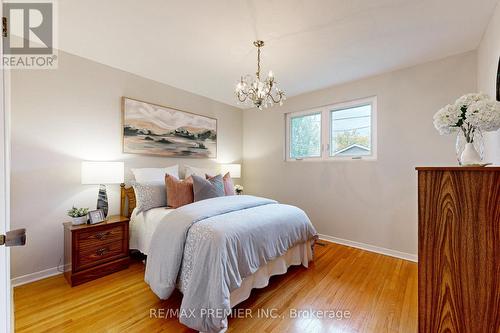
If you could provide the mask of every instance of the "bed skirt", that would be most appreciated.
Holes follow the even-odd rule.
[[[263,288],[267,286],[271,276],[278,275],[286,273],[288,268],[293,265],[302,265],[307,268],[309,263],[313,258],[312,247],[314,240],[312,240],[296,245],[291,248],[283,255],[271,261],[257,270],[256,272],[243,280],[239,288],[234,290],[230,294],[230,300],[231,308],[249,298],[252,289],[257,288]]]

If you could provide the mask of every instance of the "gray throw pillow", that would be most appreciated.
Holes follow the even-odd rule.
[[[166,193],[165,184],[161,182],[141,183],[136,182],[132,183],[136,198],[136,213],[144,212],[153,208],[162,207],[167,206]]]
[[[225,196],[223,179],[220,174],[214,177],[213,177],[208,180],[202,177],[196,175],[192,175],[193,182],[194,202],[199,201],[216,197]]]

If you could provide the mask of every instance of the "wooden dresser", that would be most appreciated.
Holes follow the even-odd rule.
[[[64,235],[65,249],[64,253],[65,263],[65,276],[69,283],[74,286],[129,267],[129,218],[121,216],[111,216],[104,222],[92,225],[80,225],[74,226],[69,222],[64,224]]]
[[[475,168],[471,167],[418,167],[418,213],[419,217],[418,246],[418,287],[419,333],[438,333],[442,332],[461,333],[500,333],[500,167]]]

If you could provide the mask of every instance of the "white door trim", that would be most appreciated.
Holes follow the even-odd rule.
[[[0,233],[4,233],[10,229],[10,98],[10,72],[0,67]],[[10,276],[10,250],[3,245],[0,249],[0,333],[8,333],[12,332],[14,327],[13,320],[13,303]],[[3,16],[3,1],[0,1],[0,16]],[[2,41],[0,41],[0,59],[3,54],[2,45]]]

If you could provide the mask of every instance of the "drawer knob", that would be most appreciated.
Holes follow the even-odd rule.
[[[96,254],[99,256],[101,256],[105,254],[109,251],[107,247],[103,247],[105,248],[101,248],[96,251]]]
[[[108,232],[103,232],[97,233],[95,237],[99,240],[102,240],[106,238],[106,237],[110,235],[110,234],[109,230]]]

